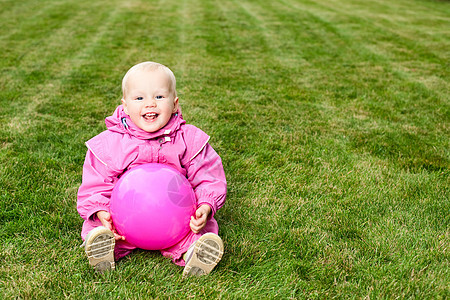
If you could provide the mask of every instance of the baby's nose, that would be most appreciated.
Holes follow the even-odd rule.
[[[156,106],[156,99],[155,99],[151,97],[150,97],[146,99],[145,104],[146,107],[152,107]]]

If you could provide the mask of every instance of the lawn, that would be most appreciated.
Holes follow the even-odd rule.
[[[210,0],[132,0],[128,1],[108,0],[0,0],[0,297],[31,299],[54,298],[92,299],[185,298],[266,298],[445,299],[450,297],[449,229],[450,203],[450,103],[449,99],[450,23],[450,2],[434,0]],[[182,270],[156,252],[138,251],[117,263],[116,271],[101,276],[90,268],[80,245],[81,219],[76,210],[76,200],[86,149],[84,142],[105,129],[104,120],[121,101],[121,78],[129,67],[146,59],[163,63],[174,71],[184,118],[211,135],[211,144],[222,157],[228,182],[227,203],[216,215],[225,245],[225,257],[210,276],[181,280]]]

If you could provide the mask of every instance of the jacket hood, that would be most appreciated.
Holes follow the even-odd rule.
[[[157,138],[164,135],[165,136],[169,135],[170,136],[177,131],[182,124],[187,123],[182,117],[181,110],[179,107],[177,113],[173,114],[168,123],[162,128],[155,132],[147,132],[141,129],[134,124],[130,118],[124,111],[122,105],[119,105],[116,109],[113,114],[105,119],[106,126],[110,131],[124,134],[125,133],[129,134],[139,139],[143,139],[144,140]],[[167,130],[171,130],[168,134]]]

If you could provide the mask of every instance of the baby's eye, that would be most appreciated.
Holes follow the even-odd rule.
[[[165,97],[161,95],[159,95],[154,98],[158,99],[162,99]]]
[[[136,100],[143,100],[143,97],[136,97]]]

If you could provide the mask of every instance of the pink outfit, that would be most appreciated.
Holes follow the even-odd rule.
[[[83,180],[78,192],[77,209],[84,221],[81,235],[84,240],[89,232],[94,228],[102,225],[96,217],[95,213],[101,210],[109,211],[109,205],[111,193],[114,186],[121,174],[136,166],[147,163],[162,163],[172,166],[187,178],[193,187],[197,200],[198,206],[208,204],[212,210],[209,220],[201,232],[197,234],[191,232],[177,244],[167,249],[161,249],[161,253],[167,257],[171,257],[176,264],[185,265],[182,256],[192,243],[208,232],[218,233],[218,225],[213,217],[217,210],[223,206],[226,196],[226,181],[221,159],[208,142],[209,136],[199,129],[192,125],[188,125],[182,118],[180,111],[173,115],[166,126],[156,132],[149,133],[142,130],[133,124],[131,120],[123,111],[123,105],[119,105],[113,115],[104,120],[108,129],[93,138],[86,143],[88,149],[83,169]],[[118,259],[130,253],[135,247],[125,241],[117,241],[114,255]]]

